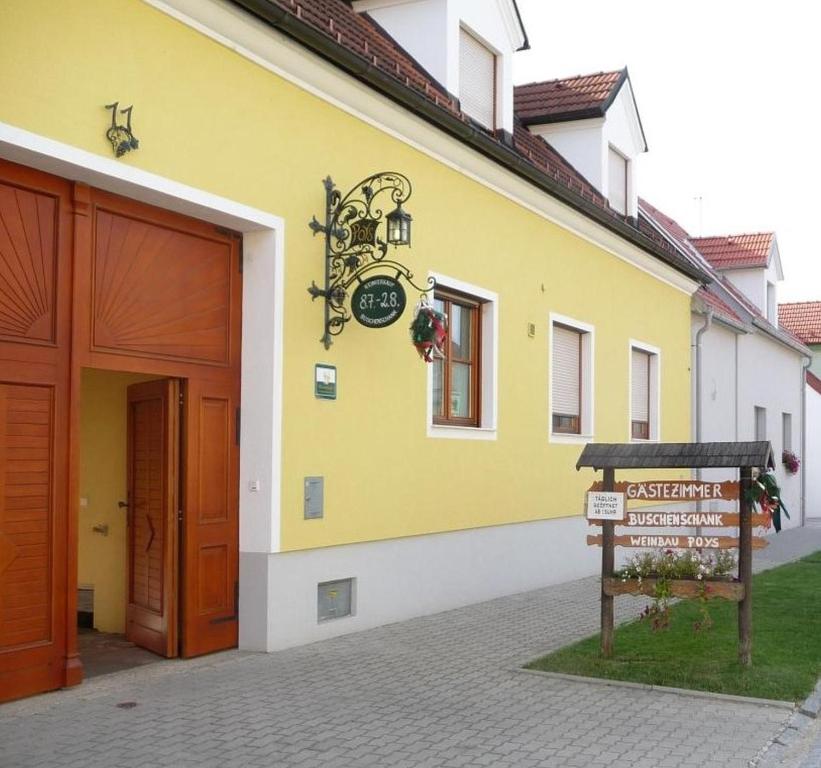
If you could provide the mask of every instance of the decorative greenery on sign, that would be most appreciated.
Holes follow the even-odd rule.
[[[414,318],[410,327],[411,339],[421,358],[426,362],[432,362],[434,356],[444,358],[444,346],[447,336],[447,315],[436,310],[428,303],[427,299],[423,297],[414,310]]]
[[[746,493],[746,500],[768,517],[777,532],[781,531],[781,511],[790,520],[790,516],[781,498],[781,492],[772,470],[758,475],[750,485]]]

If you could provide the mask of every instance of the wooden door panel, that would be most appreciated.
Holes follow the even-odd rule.
[[[128,571],[129,575],[126,635],[129,640],[158,654],[169,657],[177,655],[177,553],[178,455],[179,445],[178,412],[179,388],[177,381],[165,379],[133,385],[128,388],[128,476],[129,492]]]
[[[238,449],[235,441],[237,396],[233,385],[189,380],[185,395],[185,478],[183,580],[183,633],[182,652],[184,656],[193,656],[233,647],[237,644],[238,532]]]
[[[59,199],[53,195],[0,181],[0,338],[34,342],[53,342],[55,338],[55,277],[58,249],[58,215]]]
[[[0,160],[0,702],[64,685],[66,648],[67,518],[69,331],[72,220],[70,184],[60,179]]]
[[[230,314],[233,252],[232,241],[213,233],[181,231],[170,224],[149,221],[118,211],[110,211],[98,206],[95,218],[95,242],[92,297],[93,302],[92,341],[94,349],[124,353],[228,365],[230,360]]]

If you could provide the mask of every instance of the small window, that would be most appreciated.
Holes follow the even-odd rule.
[[[609,203],[612,208],[625,216],[627,212],[628,188],[628,160],[616,150],[612,146],[609,149]]]
[[[482,305],[479,299],[451,293],[436,292],[434,302],[435,308],[446,315],[448,320],[448,333],[444,358],[435,358],[433,364],[433,424],[474,427],[480,426],[480,377],[481,321]]]
[[[554,433],[582,434],[582,345],[583,333],[573,328],[558,324],[553,325],[552,374],[552,429]]]
[[[487,128],[494,129],[496,122],[496,54],[463,27],[460,31],[459,68],[459,97],[462,110]]]
[[[755,441],[763,441],[767,439],[767,428],[766,409],[762,407],[756,406],[754,408],[755,430]]]
[[[787,450],[792,451],[792,419],[791,414],[786,412],[782,414],[782,450]]]
[[[631,356],[631,438],[649,440],[650,436],[650,370],[651,354],[643,350],[632,348]]]
[[[772,324],[777,325],[777,309],[776,288],[775,284],[768,282],[767,285],[767,303],[766,314],[767,318]]]

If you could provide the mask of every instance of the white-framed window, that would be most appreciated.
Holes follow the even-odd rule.
[[[754,432],[756,441],[762,441],[767,440],[767,419],[766,408],[759,406],[754,406]]]
[[[777,308],[776,289],[775,283],[767,281],[766,300],[767,304],[766,309],[766,316],[768,321],[776,326],[779,323],[777,317],[778,313]]]
[[[629,175],[629,160],[613,147],[609,145],[608,154],[608,198],[610,206],[619,213],[626,215],[627,210]]]
[[[592,438],[594,427],[593,374],[594,348],[594,329],[592,325],[561,315],[550,313],[548,406],[550,417],[549,434],[551,442],[572,442],[587,441]]]
[[[483,288],[449,276],[431,272],[430,276],[436,280],[434,301],[438,309],[449,314],[446,357],[427,365],[427,437],[496,440],[498,375],[498,294]]]
[[[792,417],[790,413],[784,412],[782,415],[782,450],[787,450],[792,451]]]
[[[660,392],[661,354],[657,347],[631,339],[629,343],[629,385],[630,397],[629,420],[629,439],[642,441],[646,440],[655,441],[660,440]]]
[[[497,91],[497,55],[490,47],[465,28],[460,26],[459,63],[459,97],[461,109],[468,115],[486,127],[492,129],[496,129]]]

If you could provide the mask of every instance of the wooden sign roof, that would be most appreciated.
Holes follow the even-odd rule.
[[[770,441],[747,442],[677,443],[654,443],[586,444],[576,466],[577,470],[583,467],[599,469],[714,468],[733,468],[742,467],[771,468],[775,467]]]

